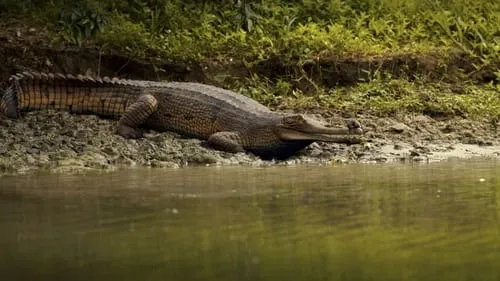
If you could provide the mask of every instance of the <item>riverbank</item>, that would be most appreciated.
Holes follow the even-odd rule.
[[[439,121],[424,115],[404,116],[400,119],[369,116],[361,116],[357,119],[364,125],[366,143],[348,146],[340,144],[317,143],[313,144],[287,161],[263,161],[250,154],[232,154],[206,148],[200,140],[184,138],[174,133],[163,133],[149,132],[144,139],[134,140],[127,140],[112,133],[116,121],[101,119],[95,116],[86,116],[72,115],[65,112],[52,112],[42,111],[29,113],[19,120],[0,119],[0,138],[3,142],[0,148],[0,174],[12,174],[39,171],[48,171],[58,173],[71,173],[92,170],[112,171],[119,168],[143,166],[156,168],[204,165],[240,165],[257,166],[280,165],[327,165],[358,162],[364,163],[413,162],[423,163],[451,158],[462,158],[479,157],[500,159],[500,144],[497,132],[493,132],[491,124],[459,118]],[[339,116],[325,119],[331,124],[341,125],[343,121]]]
[[[306,2],[285,9],[278,0],[255,6],[259,13],[268,15],[250,28],[236,24],[231,15],[238,15],[227,2],[222,16],[212,3],[200,10],[196,4],[179,1],[168,2],[172,18],[153,26],[149,18],[129,11],[134,7],[85,6],[93,1],[82,0],[83,6],[68,11],[56,5],[21,7],[13,0],[3,12],[0,24],[0,86],[4,88],[10,74],[26,70],[71,73],[88,73],[134,79],[162,81],[193,81],[224,87],[248,96],[275,110],[308,113],[333,126],[343,126],[343,118],[358,118],[366,132],[363,145],[350,145],[316,143],[289,160],[282,162],[264,162],[249,154],[229,154],[207,149],[199,140],[187,139],[171,133],[149,133],[145,139],[127,140],[112,134],[115,122],[91,116],[76,116],[61,112],[32,112],[15,121],[0,117],[0,174],[38,171],[73,172],[89,170],[111,170],[129,166],[178,167],[189,165],[279,165],[389,162],[393,161],[418,162],[436,161],[450,158],[488,157],[499,158],[500,82],[497,24],[496,2],[485,1],[464,5],[458,0],[449,2],[447,7],[424,7],[405,2],[402,7],[392,7],[389,1],[382,1],[384,5],[353,6],[355,1],[344,1],[341,7],[324,7],[321,13],[307,20],[305,16],[311,8]],[[95,14],[102,16],[102,22],[95,18],[91,25],[84,19]],[[198,21],[186,21],[192,18],[190,7],[200,16]],[[337,23],[332,23],[329,16],[334,14]],[[77,32],[95,26],[82,34]]]

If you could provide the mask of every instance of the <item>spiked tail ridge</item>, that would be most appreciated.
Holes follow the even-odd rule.
[[[66,75],[58,73],[28,72],[23,72],[10,76],[10,86],[2,99],[0,107],[6,116],[12,118],[17,118],[20,111],[25,111],[47,109],[66,110],[72,113],[81,113],[94,114],[104,117],[119,118],[133,101],[136,100],[144,89],[138,85],[131,85],[129,80],[122,80],[115,78],[103,77],[103,78],[84,75]]]

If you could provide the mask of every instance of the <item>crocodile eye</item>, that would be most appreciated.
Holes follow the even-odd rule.
[[[282,124],[285,126],[293,127],[302,125],[305,121],[304,117],[301,115],[292,115],[288,116],[285,116],[282,121]]]

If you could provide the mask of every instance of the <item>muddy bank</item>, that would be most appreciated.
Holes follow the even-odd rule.
[[[111,170],[121,167],[139,166],[156,167],[176,167],[198,165],[266,165],[277,164],[273,161],[263,161],[253,155],[244,153],[234,154],[217,151],[206,147],[205,143],[196,139],[184,138],[177,134],[168,132],[162,133],[151,131],[147,133],[145,138],[136,140],[125,139],[112,132],[117,121],[101,119],[95,116],[72,115],[65,112],[49,111],[27,113],[21,120],[0,119],[0,138],[3,142],[0,151],[0,171],[11,173],[27,172],[34,170],[47,170],[57,172],[68,172],[88,169]],[[336,144],[321,149],[317,146],[313,146],[297,157],[281,163],[285,165],[304,162],[348,161],[358,157],[351,155],[353,150]]]
[[[365,136],[366,142],[358,145],[315,143],[286,161],[263,161],[253,155],[244,153],[234,154],[216,151],[206,147],[201,140],[185,138],[173,133],[157,133],[152,131],[146,134],[146,138],[137,140],[127,140],[112,133],[116,121],[103,119],[93,116],[72,115],[66,112],[43,111],[28,113],[18,120],[0,119],[0,138],[2,142],[0,149],[0,174],[12,174],[39,171],[64,172],[78,172],[88,170],[105,170],[110,171],[124,167],[177,167],[199,165],[240,165],[263,166],[269,165],[328,164],[355,162],[370,163],[398,161],[428,162],[454,157],[465,158],[478,156],[500,159],[500,145],[497,132],[493,133],[490,124],[456,119],[445,121],[437,121],[425,116],[405,117],[401,120],[385,118],[363,117],[359,118],[367,132]],[[327,119],[330,124],[341,125],[344,121],[336,116]]]

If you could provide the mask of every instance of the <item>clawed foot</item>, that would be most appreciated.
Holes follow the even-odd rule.
[[[115,131],[115,133],[127,139],[135,139],[142,138],[143,136],[143,132],[141,129],[137,129],[133,128],[123,125],[118,125]]]
[[[351,120],[347,121],[347,124],[346,124],[349,130],[349,133],[352,134],[362,134],[363,132],[361,125],[358,120],[353,119],[349,119]]]

